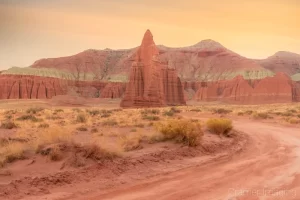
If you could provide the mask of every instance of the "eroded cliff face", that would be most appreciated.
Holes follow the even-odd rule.
[[[200,86],[195,94],[194,99],[198,101],[222,101],[235,103],[248,104],[275,103],[283,103],[288,102],[299,101],[299,85],[292,81],[288,76],[283,73],[278,73],[273,77],[268,77],[261,80],[257,80],[252,82],[245,80],[241,75],[231,80],[212,82],[208,83],[204,86]]]
[[[185,105],[183,87],[179,78],[178,78],[176,70],[172,69],[168,69],[167,63],[163,63],[158,60],[159,51],[154,42],[151,32],[148,29],[145,34],[141,45],[138,49],[136,53],[133,57],[134,61],[131,67],[130,76],[129,82],[126,87],[126,91],[123,99],[121,103],[121,107],[157,107],[169,105]]]
[[[121,98],[125,90],[125,83],[111,83],[95,81],[74,81],[55,78],[43,77],[35,76],[13,75],[0,75],[0,99],[49,99],[54,96],[61,95],[72,94],[84,97],[96,98],[100,97],[103,98]]]
[[[111,99],[118,98],[122,98],[126,88],[126,84],[124,83],[108,83],[100,92],[100,98],[113,98]]]
[[[53,78],[41,77],[33,76],[11,75],[0,75],[0,99],[43,99],[52,98],[53,96],[66,94],[67,90],[67,81],[59,79]]]

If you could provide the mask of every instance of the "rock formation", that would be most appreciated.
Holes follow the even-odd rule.
[[[121,98],[123,95],[125,91],[126,85],[127,84],[121,83],[108,83],[101,91],[100,98]]]
[[[121,103],[121,107],[156,107],[170,105],[181,105],[185,104],[184,96],[183,87],[180,80],[177,75],[176,71],[173,69],[168,69],[167,63],[163,63],[158,60],[159,51],[154,42],[151,32],[148,29],[145,34],[141,45],[133,57],[133,63],[131,67],[130,78],[129,82],[126,87],[125,95]]]
[[[258,63],[265,68],[270,70],[276,73],[281,72],[283,72],[288,75],[291,76],[295,74],[300,73],[300,55],[295,53],[289,52],[280,51],[269,57],[267,59],[259,60],[256,62]]]
[[[66,94],[67,90],[67,82],[63,80],[54,78],[39,77],[35,76],[8,75],[0,75],[0,99],[43,99],[52,98],[53,96]]]
[[[206,83],[206,85],[199,87],[194,97],[195,100],[200,101],[222,101],[234,103],[254,104],[269,103],[278,103],[298,101],[299,95],[299,89],[296,84],[289,77],[283,73],[278,73],[273,77],[267,77],[261,80],[251,81],[246,81],[241,75],[231,80],[212,82]]]

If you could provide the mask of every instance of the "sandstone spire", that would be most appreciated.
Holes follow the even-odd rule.
[[[153,40],[153,36],[149,29],[147,30],[143,38],[141,45],[136,52],[135,59],[132,65],[130,75],[130,80],[126,87],[126,90],[124,98],[121,103],[121,107],[147,107],[164,106],[170,104],[185,104],[183,92],[183,88],[180,80],[177,76],[176,71],[170,70],[160,62],[156,59],[159,54],[159,51],[155,44]]]

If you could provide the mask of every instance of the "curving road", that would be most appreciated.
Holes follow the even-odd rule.
[[[90,200],[157,200],[180,200],[184,199],[189,200],[255,200],[259,199],[268,200],[273,200],[280,199],[287,200],[291,199],[300,200],[300,130],[296,128],[292,128],[272,125],[258,122],[242,121],[235,121],[234,124],[237,130],[242,131],[250,136],[250,142],[244,150],[237,155],[221,159],[216,162],[210,163],[205,165],[192,167],[156,177],[129,187],[117,188],[111,191],[107,191],[92,198]]]

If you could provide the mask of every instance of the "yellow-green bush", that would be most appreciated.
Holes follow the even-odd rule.
[[[213,133],[218,134],[226,134],[226,135],[231,131],[233,127],[232,122],[230,119],[222,118],[212,118],[214,119],[209,119],[206,123],[208,130]]]
[[[201,126],[199,122],[194,122],[190,120],[180,119],[172,119],[174,120],[169,120],[165,122],[156,124],[156,129],[161,133],[162,133],[164,141],[165,140],[173,140],[180,143],[183,143],[189,146],[196,146],[203,135],[203,130],[202,132]]]

